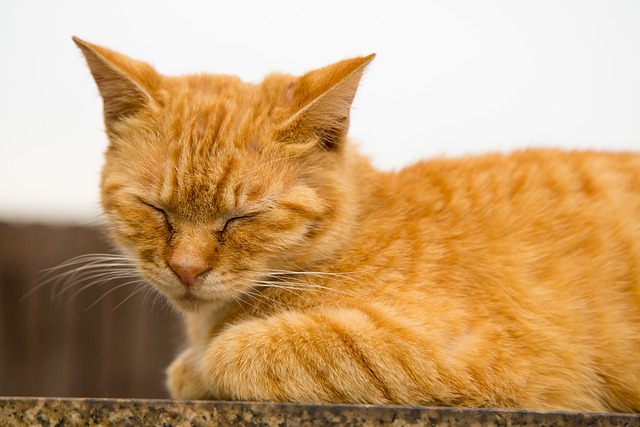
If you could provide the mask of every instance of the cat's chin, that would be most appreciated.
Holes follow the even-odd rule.
[[[169,299],[172,304],[181,311],[193,313],[213,308],[221,303],[221,301],[217,301],[207,300],[194,296],[191,294],[187,294],[177,297],[170,297]]]

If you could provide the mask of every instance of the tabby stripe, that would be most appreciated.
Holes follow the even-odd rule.
[[[233,202],[234,206],[238,206],[240,198],[242,191],[242,186],[240,182],[239,182],[234,186],[233,195],[234,193],[234,198]]]
[[[345,331],[338,325],[331,321],[327,321],[327,325],[343,344],[345,349],[349,352],[355,362],[359,364],[369,376],[370,380],[383,395],[388,402],[396,402],[389,386],[385,382],[377,373],[370,361],[349,333]]]
[[[282,379],[278,376],[273,368],[273,366],[267,363],[266,366],[266,374],[268,381],[269,394],[273,395],[277,400],[281,401],[285,401],[287,397],[283,383]],[[252,396],[242,396],[241,398],[245,400],[250,399]]]
[[[382,317],[376,310],[371,307],[359,307],[358,310],[367,316],[368,319],[376,329],[386,329],[391,332],[389,336],[396,337],[404,336],[408,333],[406,328],[389,322],[388,319]],[[418,374],[414,368],[414,365],[404,357],[396,357],[393,352],[389,352],[396,364],[402,368],[409,380],[411,380],[415,385],[419,385],[424,390],[428,389],[428,388],[421,375]],[[427,401],[431,403],[436,401]],[[436,359],[434,356],[434,363]]]
[[[227,186],[230,180],[231,176],[231,172],[235,167],[235,160],[232,156],[227,162],[213,192],[214,199],[218,199],[221,197],[222,193]]]
[[[307,354],[303,354],[299,349],[300,347],[295,345],[291,345],[291,348],[296,358],[301,362],[300,364],[309,375],[318,382],[320,386],[332,396],[336,399],[334,401],[347,403],[351,400],[328,379],[325,372],[321,371],[318,367],[316,361],[311,359]],[[288,331],[288,336],[296,336],[292,331]]]
[[[288,201],[290,202],[281,202],[282,207],[292,212],[297,215],[307,219],[314,219],[318,216],[316,212],[312,211],[297,203]]]
[[[208,138],[210,143],[209,148],[209,155],[214,158],[216,154],[216,149],[218,146],[217,142],[219,138],[222,125],[222,121],[220,115],[215,116],[215,123],[212,124],[213,128],[213,134]]]

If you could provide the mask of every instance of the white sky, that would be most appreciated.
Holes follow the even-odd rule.
[[[153,64],[163,74],[202,72],[233,74],[254,82],[270,71],[300,73],[354,55],[377,52],[354,103],[351,135],[380,168],[396,168],[423,157],[474,153],[532,146],[640,150],[640,1],[592,0],[518,0],[366,1],[341,0],[303,1],[159,1],[95,0],[36,1],[4,0],[0,1],[0,220],[89,222],[98,216],[98,177],[106,142],[102,129],[101,101],[83,59],[69,36],[76,35]]]

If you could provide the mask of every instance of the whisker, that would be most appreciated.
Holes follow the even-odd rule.
[[[265,295],[261,292],[260,292],[255,289],[248,289],[242,294],[251,298],[250,304],[252,308],[257,309],[257,305],[255,305],[255,301],[263,300],[268,301],[277,306],[283,307],[284,305],[283,303]]]
[[[300,270],[302,271],[288,270],[266,269],[262,272],[273,277],[300,276],[310,276],[314,277],[327,279],[332,278],[338,278],[358,284],[362,284],[362,282],[355,278],[351,276],[355,275],[362,276],[363,274],[359,272],[330,272],[312,271],[308,271]]]
[[[75,276],[69,275],[68,277],[62,276],[61,279],[73,279],[74,283],[82,283],[86,282],[90,280],[99,280],[105,278],[108,280],[111,278],[115,279],[119,278],[136,277],[140,277],[137,271],[125,270],[105,270],[101,269],[96,271],[88,271],[77,274]]]
[[[108,269],[119,273],[128,272],[132,273],[136,271],[135,265],[130,258],[123,255],[113,254],[85,254],[70,259],[57,266],[45,269],[40,272],[40,277],[37,281],[37,285],[28,291],[20,300],[23,301],[34,293],[46,286],[52,284],[52,300],[61,292],[58,290],[62,285],[62,294],[66,288],[65,285],[71,283],[78,278],[85,280],[89,280],[89,276],[99,269]]]
[[[147,291],[146,291],[142,301],[142,302],[145,306],[148,302],[147,301],[150,297],[151,294],[154,290],[155,289],[151,286],[146,286],[150,283],[146,282],[143,286],[147,287]],[[151,311],[153,311],[153,302],[155,301],[152,301],[152,306]]]
[[[116,260],[121,261],[131,261],[130,257],[122,255],[116,254],[84,254],[69,259],[56,266],[44,269],[41,271],[57,270],[57,269],[79,264],[83,264],[84,265],[92,262],[105,261],[112,261]]]
[[[353,293],[330,287],[308,282],[304,282],[276,281],[260,280],[255,282],[256,286],[263,287],[271,287],[283,289],[287,288],[292,289],[301,290],[320,291],[324,291],[328,293],[335,293],[345,295],[353,295]]]
[[[143,287],[148,288],[141,303],[146,304],[147,297],[148,299],[151,294],[154,294],[154,297],[151,303],[151,307],[150,311],[152,312],[158,299],[162,299],[163,295],[153,286],[152,281],[156,279],[157,275],[152,278],[150,278],[145,281]]]
[[[283,306],[283,303],[265,295],[253,286],[255,282],[248,280],[242,282],[247,285],[248,285],[247,289],[243,290],[241,294],[243,296],[249,297],[251,299],[248,302],[252,308],[256,309],[255,301],[262,299],[263,300],[269,301],[274,304],[279,306]]]
[[[128,272],[124,273],[100,272],[95,272],[91,275],[87,274],[74,278],[70,276],[64,279],[61,283],[62,289],[59,290],[54,286],[51,291],[51,299],[59,301],[59,304],[64,298],[66,293],[73,287],[79,286],[81,287],[70,295],[67,301],[67,305],[82,292],[90,288],[100,286],[115,280],[132,278],[137,280],[141,280],[138,274],[132,274]]]
[[[334,272],[319,271],[299,270],[292,270],[270,269],[263,270],[270,273],[288,275],[311,275],[334,276],[347,276],[353,274],[360,274],[355,272],[340,272],[342,273]]]
[[[151,306],[151,308],[152,312],[154,308],[156,303],[160,298],[160,301],[163,297],[163,295],[158,292],[155,292],[154,298],[153,298]],[[149,290],[153,291],[154,289],[152,288]]]
[[[232,297],[235,304],[242,309],[243,313],[248,314],[243,303],[242,305],[243,300],[242,297],[243,293],[239,296],[235,294],[232,294]]]
[[[300,296],[301,292],[299,291],[331,291],[331,289],[325,289],[307,285],[297,284],[286,284],[278,283],[260,282],[256,282],[252,285],[257,288],[267,288],[280,289]]]
[[[85,311],[95,306],[107,296],[116,290],[142,281],[134,261],[130,256],[116,254],[83,254],[67,260],[56,266],[41,270],[36,285],[22,296],[22,301],[45,287],[50,287],[50,295],[51,301],[58,301],[59,307],[65,298],[67,306],[81,293],[92,287],[98,287],[115,280],[132,279],[127,282],[118,284],[108,290],[87,307]]]
[[[247,285],[249,289],[243,292],[254,299],[261,299],[266,300],[282,308],[286,308],[286,302],[275,299],[264,294],[260,289],[270,289],[268,288],[279,289],[288,292],[302,298],[307,302],[311,302],[312,298],[308,295],[304,295],[308,291],[333,291],[335,290],[330,288],[320,289],[314,289],[312,284],[291,283],[291,284],[280,281],[275,282],[261,281],[255,281],[246,279],[242,282]],[[319,288],[324,288],[322,287],[318,285]]]
[[[87,311],[96,305],[107,296],[118,289],[135,284],[140,283],[139,279],[134,281],[131,281],[123,283],[113,287],[107,291],[93,302],[92,304],[87,307],[86,307],[84,311]]]
[[[308,302],[309,298],[305,296],[302,296],[300,291],[303,289],[299,287],[287,286],[272,286],[267,284],[259,283],[254,283],[253,286],[255,288],[269,288],[280,289],[284,291],[288,292],[294,295],[301,296],[307,300]]]
[[[112,311],[114,311],[124,304],[124,303],[143,290],[145,290],[145,287],[140,287],[140,288],[136,290],[129,295],[113,308]]]

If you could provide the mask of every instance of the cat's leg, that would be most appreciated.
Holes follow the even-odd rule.
[[[446,334],[447,324],[437,324],[429,328],[383,306],[362,303],[346,308],[319,308],[308,311],[283,313],[269,318],[247,321],[231,326],[211,341],[203,353],[198,369],[207,395],[219,399],[265,401],[430,405],[539,409],[598,410],[605,409],[594,390],[597,385],[578,372],[566,371],[565,366],[554,351],[521,349],[517,340],[511,342],[508,331],[499,332],[499,324],[454,335]],[[503,337],[500,345],[496,345],[495,336]],[[456,330],[456,325],[448,324],[449,332]]]
[[[443,383],[435,375],[430,378],[419,373],[438,368],[425,366],[424,359],[415,354],[420,347],[422,356],[429,352],[416,342],[409,328],[389,324],[377,313],[350,308],[336,309],[319,309],[308,312],[288,312],[269,318],[245,322],[231,327],[212,341],[203,356],[199,370],[202,374],[202,381],[210,395],[218,399],[274,401],[375,403],[427,403],[418,397],[424,394],[426,388],[443,387]],[[434,394],[448,393],[443,389]]]
[[[197,366],[196,362],[195,353],[192,349],[187,349],[180,354],[171,364],[167,370],[167,388],[169,389],[171,396],[175,399],[193,400],[194,399],[203,399],[207,397],[207,393],[205,388],[200,379],[201,375],[196,370]]]

